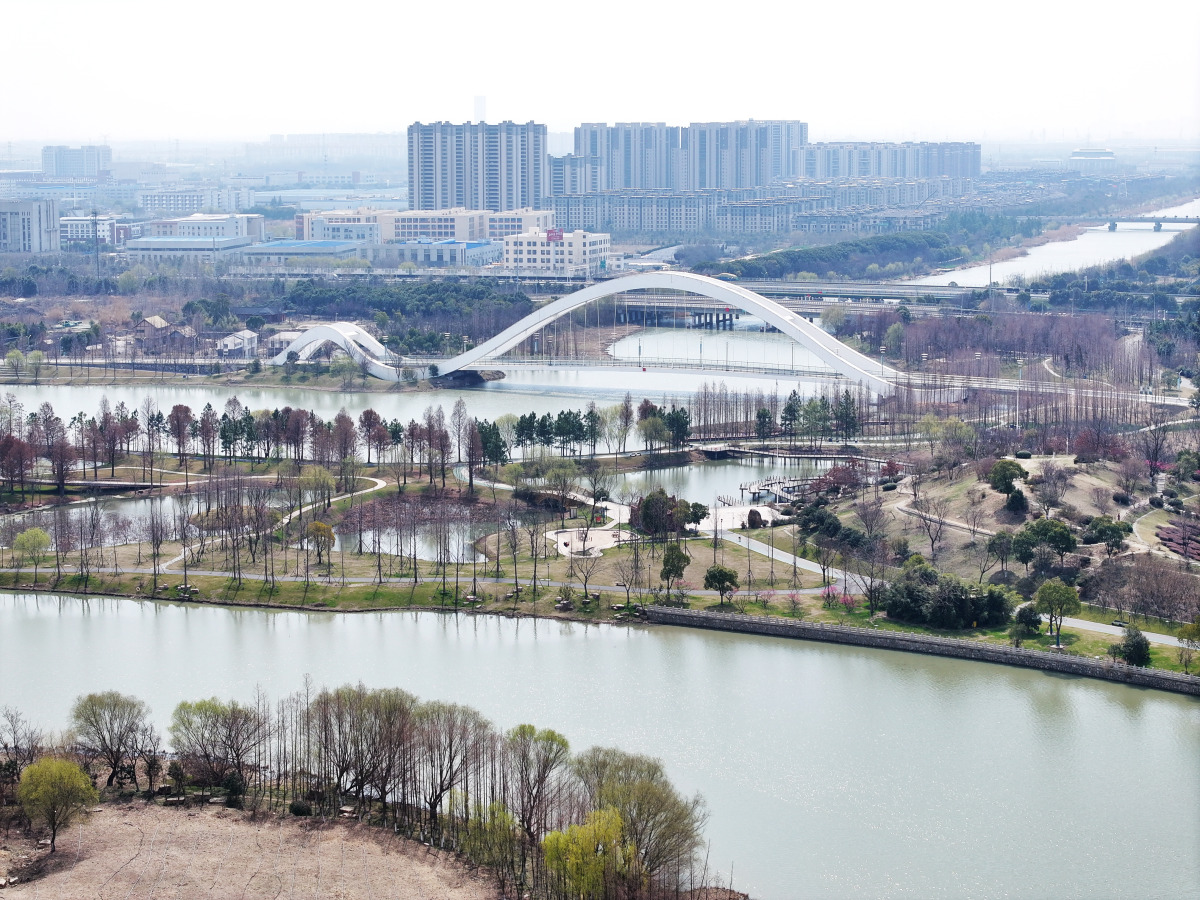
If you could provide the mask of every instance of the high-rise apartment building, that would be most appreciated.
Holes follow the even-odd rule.
[[[760,121],[751,120],[727,123],[694,123],[682,132],[683,148],[686,155],[687,190],[719,189],[731,190],[758,187],[798,174],[801,148],[808,143],[808,128],[805,122],[778,120]]]
[[[799,174],[800,151],[807,142],[808,128],[805,122],[789,120],[747,121],[720,123],[696,123],[686,126],[669,126],[663,123],[584,124],[575,129],[575,153],[571,156],[552,161],[552,176],[556,193],[587,193],[609,190],[666,190],[685,191],[709,189],[731,190],[756,187]]]
[[[61,178],[80,178],[95,179],[100,177],[102,173],[110,172],[112,167],[112,150],[106,145],[86,145],[76,148],[61,146],[45,146],[42,150],[42,173],[47,176]]]
[[[507,121],[496,124],[479,123],[457,124],[442,122],[428,124],[414,123],[408,131],[409,205],[414,210],[460,208],[502,211],[524,207],[543,208],[550,189],[546,126],[531,122],[520,124]]]
[[[957,178],[974,178],[979,176],[981,165],[981,149],[979,144],[964,142],[915,142],[895,143],[875,142],[814,143],[802,149],[799,176],[809,178],[850,178],[873,177],[898,178],[936,178],[946,176]]]
[[[0,253],[32,253],[51,252],[61,250],[58,208],[55,200],[17,200],[13,201],[0,201]]]

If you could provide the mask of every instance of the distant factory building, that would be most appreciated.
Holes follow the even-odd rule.
[[[486,241],[417,240],[390,243],[373,249],[372,259],[380,264],[392,266],[411,264],[419,268],[476,268],[500,262],[503,256],[504,245],[499,242]]]
[[[268,242],[245,248],[241,254],[248,264],[269,265],[284,265],[290,260],[322,260],[329,259],[340,260],[362,258],[364,245],[361,241],[304,240],[282,240]]]
[[[1107,149],[1085,149],[1075,149],[1068,161],[1068,169],[1086,175],[1108,174],[1118,170],[1118,161],[1114,152]]]

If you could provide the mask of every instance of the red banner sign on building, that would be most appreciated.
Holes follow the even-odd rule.
[[[547,242],[559,242],[563,240],[563,230],[560,228],[552,228],[547,230]]]

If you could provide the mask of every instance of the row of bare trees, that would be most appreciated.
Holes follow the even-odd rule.
[[[1144,617],[1155,617],[1174,622],[1188,623],[1200,618],[1200,584],[1194,575],[1170,560],[1150,554],[1141,553],[1107,559],[1082,582],[1082,597],[1088,602],[1112,610],[1120,617],[1132,614]]]
[[[598,746],[574,755],[565,736],[524,724],[503,732],[469,706],[422,700],[401,689],[369,689],[361,685],[319,690],[307,683],[304,689],[273,704],[260,690],[250,702],[207,700],[181,702],[174,710],[169,730],[172,753],[167,755],[144,702],[112,691],[82,696],[73,705],[70,730],[55,738],[32,726],[19,712],[5,708],[0,716],[0,771],[8,773],[0,803],[6,802],[19,772],[42,755],[54,754],[74,759],[94,779],[116,789],[145,777],[151,791],[164,770],[172,793],[223,791],[232,805],[292,814],[332,816],[349,804],[359,818],[431,844],[455,850],[493,871],[506,895],[548,898],[666,898],[704,883],[698,859],[707,814],[701,797],[685,797],[671,784],[658,760]]]
[[[102,396],[96,415],[80,412],[66,422],[47,401],[30,411],[10,392],[0,404],[0,474],[11,490],[24,489],[40,458],[47,460],[60,487],[76,469],[95,478],[103,466],[114,476],[118,464],[133,457],[140,459],[141,479],[153,482],[160,454],[171,452],[186,472],[189,459],[200,458],[205,469],[240,458],[253,462],[289,459],[341,471],[348,460],[383,465],[386,455],[395,461],[399,447],[408,473],[410,468],[444,487],[448,466],[470,453],[477,425],[460,398],[449,418],[440,404],[427,407],[420,419],[387,421],[371,407],[363,410],[356,421],[343,409],[328,421],[313,411],[290,408],[250,411],[235,397],[229,399],[220,413],[209,404],[197,414],[186,404],[176,404],[164,413],[149,396],[134,410],[122,401],[113,406]]]

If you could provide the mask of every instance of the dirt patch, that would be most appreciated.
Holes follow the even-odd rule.
[[[13,857],[28,856],[23,868],[12,872],[21,879],[0,895],[6,898],[41,896],[67,900],[117,897],[132,900],[185,900],[189,898],[255,898],[318,897],[331,898],[419,897],[434,900],[496,900],[500,896],[485,875],[468,869],[452,856],[392,835],[388,830],[343,822],[321,823],[320,819],[268,818],[254,821],[246,814],[226,809],[172,810],[139,803],[125,806],[105,805],[81,826],[61,835],[53,858],[33,845],[6,844]],[[37,880],[25,881],[41,865],[46,873]]]

